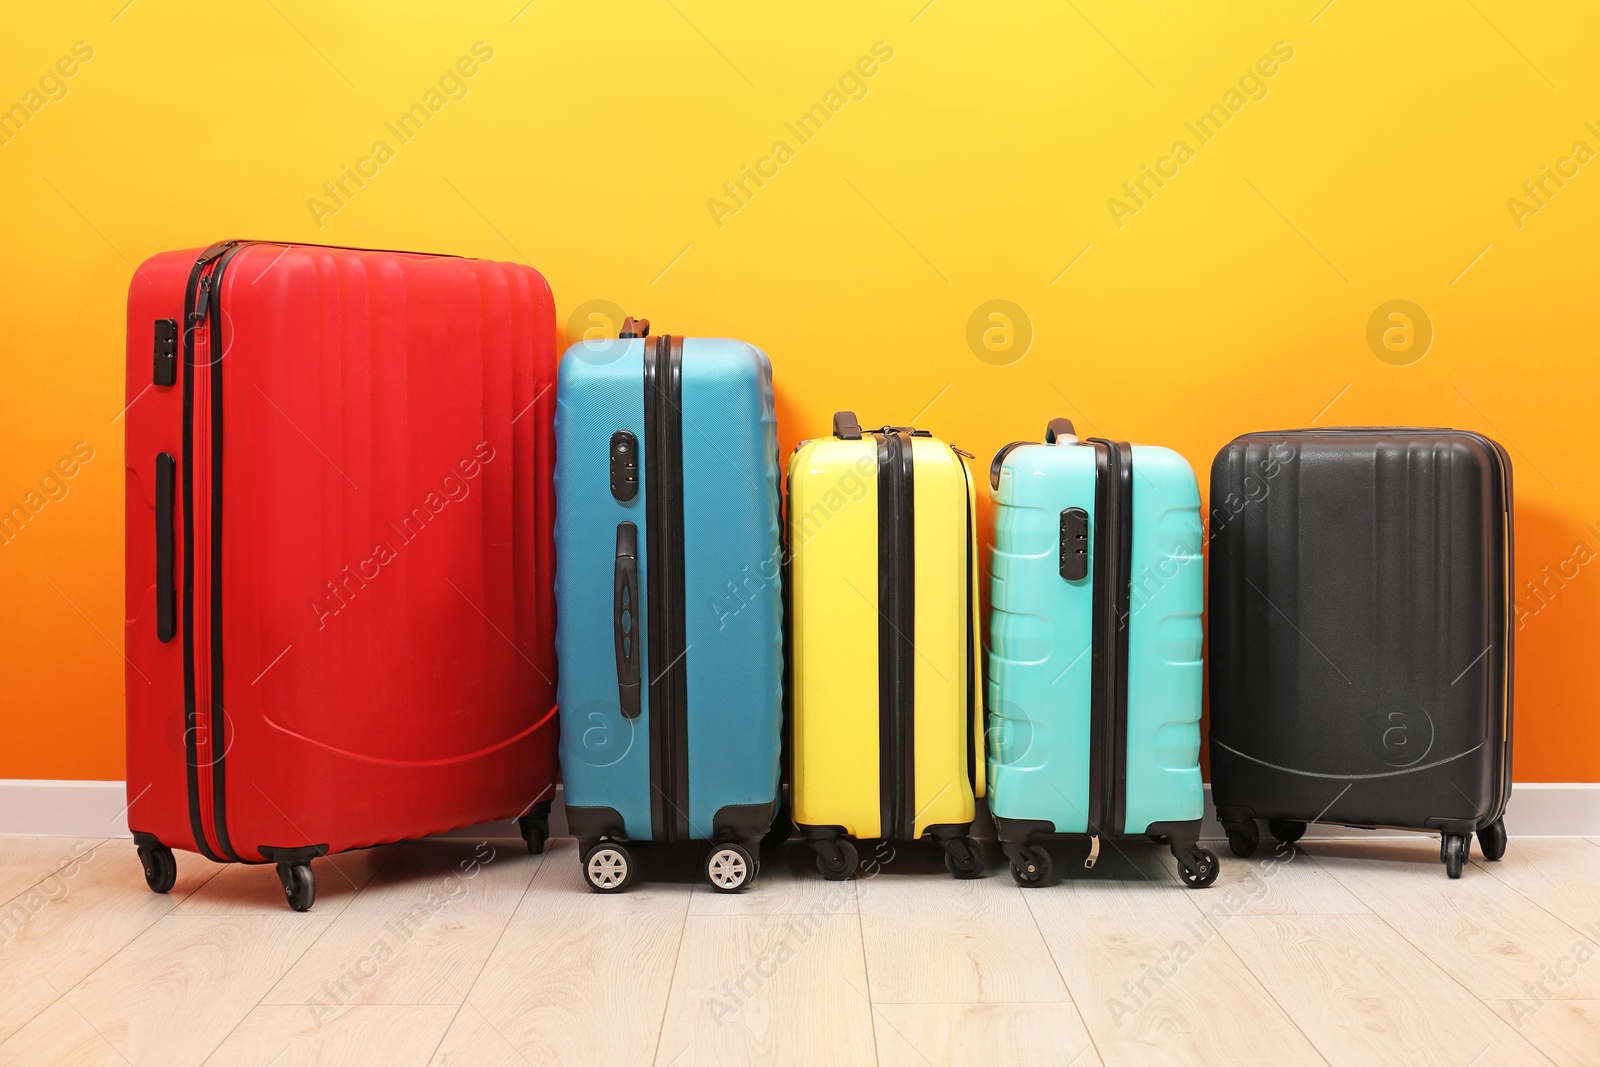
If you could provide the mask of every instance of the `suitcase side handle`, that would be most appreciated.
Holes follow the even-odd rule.
[[[1073,423],[1065,418],[1055,418],[1049,421],[1045,434],[1045,443],[1054,444],[1060,441],[1064,443],[1076,443],[1077,439]]]
[[[157,637],[162,642],[169,642],[176,634],[176,589],[173,576],[175,551],[173,520],[173,504],[175,473],[175,459],[171,454],[163,452],[156,457],[156,573]]]
[[[637,526],[631,522],[622,522],[617,525],[614,573],[613,608],[614,640],[619,699],[622,717],[631,720],[641,715],[638,622],[641,617],[639,601],[637,557]]]

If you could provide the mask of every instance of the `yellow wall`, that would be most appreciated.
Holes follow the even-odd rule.
[[[688,0],[589,5],[566,0],[477,4],[102,1],[15,9],[0,40],[0,105],[20,103],[0,147],[0,308],[5,416],[0,422],[0,508],[43,503],[0,547],[4,695],[0,777],[115,778],[122,776],[121,548],[123,299],[134,265],[153,252],[242,235],[526,259],[550,278],[564,316],[588,301],[609,301],[675,332],[730,334],[762,344],[777,366],[783,443],[824,432],[835,407],[852,407],[868,422],[916,420],[981,456],[1063,414],[1088,431],[1177,446],[1200,471],[1236,432],[1311,424],[1416,422],[1479,429],[1507,443],[1516,462],[1519,571],[1567,570],[1540,602],[1526,592],[1517,671],[1519,780],[1594,780],[1600,768],[1595,642],[1600,599],[1600,481],[1596,458],[1595,238],[1600,232],[1600,163],[1583,164],[1536,212],[1507,205],[1580,143],[1600,152],[1599,17],[1580,4],[1380,3],[1064,4],[725,4]],[[1373,311],[1402,298],[1425,310],[1432,346],[1379,358],[1366,340]],[[1031,348],[998,353],[968,346],[969,318],[988,300],[1011,301],[1031,322]],[[1132,212],[1107,206],[1146,165],[1177,172]],[[375,174],[340,205],[322,191],[347,165]],[[1185,127],[1217,104],[1239,106],[1207,143]],[[386,128],[415,103],[439,105],[407,142]],[[721,191],[747,165],[773,175],[737,204]],[[785,127],[817,104],[839,106],[807,141]],[[45,494],[28,496],[73,449],[93,454]],[[441,80],[480,41],[474,74]],[[1181,139],[1191,158],[1162,164]]]

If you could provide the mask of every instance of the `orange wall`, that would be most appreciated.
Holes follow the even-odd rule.
[[[825,431],[833,409],[850,406],[869,422],[916,420],[984,458],[1062,414],[1093,433],[1174,445],[1203,473],[1224,441],[1245,430],[1320,424],[1401,422],[1476,428],[1507,443],[1517,468],[1517,568],[1526,579],[1567,568],[1543,604],[1526,591],[1517,670],[1516,772],[1521,781],[1600,778],[1596,651],[1600,542],[1594,255],[1600,227],[1600,163],[1575,161],[1600,150],[1600,71],[1591,54],[1600,18],[1585,4],[1431,3],[1014,4],[766,5],[638,0],[602,17],[563,2],[215,5],[107,0],[13,11],[0,41],[0,106],[19,103],[27,119],[0,144],[0,201],[6,205],[0,279],[5,418],[0,419],[0,508],[43,504],[0,548],[4,695],[0,777],[115,778],[122,776],[122,309],[132,267],[154,251],[245,235],[525,259],[547,273],[565,316],[590,301],[609,301],[675,332],[733,334],[764,345],[777,367],[784,443]],[[1401,298],[1423,308],[1433,340],[1381,359],[1367,341],[1374,310]],[[968,321],[993,299],[1021,308],[1032,345],[989,354]],[[430,109],[423,131],[403,143],[385,127],[416,102]],[[373,175],[336,203],[321,190],[348,164]],[[1523,190],[1549,164],[1570,174],[1536,203]],[[1169,175],[1135,201],[1121,190],[1148,165]],[[493,53],[467,78],[445,76],[481,40]],[[721,188],[749,166],[769,175],[733,201]],[[803,140],[787,127],[819,103],[827,121]],[[1220,103],[1223,130],[1203,140],[1187,127]],[[76,448],[82,453],[72,478],[46,478]]]

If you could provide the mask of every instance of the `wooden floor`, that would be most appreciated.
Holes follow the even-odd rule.
[[[653,878],[617,898],[585,890],[571,840],[556,840],[545,857],[528,857],[518,842],[430,841],[318,860],[319,899],[310,914],[289,913],[270,868],[221,867],[181,854],[177,887],[166,897],[147,892],[130,842],[0,837],[0,1063],[9,1064],[517,1064],[1100,1064],[1594,1064],[1600,1061],[1600,840],[1514,839],[1502,863],[1473,862],[1457,883],[1445,879],[1435,839],[1410,840],[1308,841],[1295,853],[1225,861],[1218,885],[1200,892],[1181,889],[1166,850],[1125,844],[1086,873],[1081,850],[1056,850],[1058,885],[1024,892],[994,863],[986,880],[952,881],[933,852],[906,846],[873,877],[831,884],[816,877],[802,845],[769,861],[753,891],[720,896],[698,882],[695,849],[639,850],[638,865]]]

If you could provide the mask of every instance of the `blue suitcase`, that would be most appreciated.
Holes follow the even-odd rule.
[[[1204,588],[1200,502],[1196,479],[1185,459],[1169,449],[1096,439],[1079,442],[1069,421],[1052,420],[1043,445],[1018,441],[999,451],[990,470],[995,511],[988,676],[990,807],[1016,882],[1029,887],[1048,881],[1052,862],[1041,841],[1059,835],[1091,838],[1087,867],[1095,865],[1103,838],[1148,837],[1170,845],[1184,883],[1196,889],[1214,883],[1220,866],[1214,853],[1196,844],[1204,806],[1199,764]]]
[[[777,811],[782,713],[781,556],[776,428],[770,363],[760,350],[736,340],[649,336],[648,321],[628,319],[617,340],[583,341],[569,349],[560,365],[556,417],[556,503],[558,697],[566,813],[590,886],[606,893],[626,887],[635,867],[626,841],[713,841],[707,861],[707,879],[720,891],[745,889],[758,874],[757,850]]]

